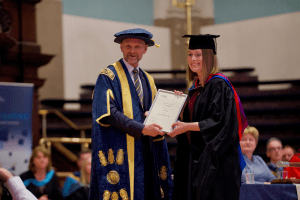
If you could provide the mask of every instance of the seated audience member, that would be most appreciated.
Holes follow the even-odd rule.
[[[87,200],[89,196],[90,181],[91,169],[91,162],[92,158],[91,155],[90,155],[83,160],[80,173],[81,175],[80,181],[77,180],[79,179],[73,176],[73,175],[66,178],[63,189],[63,195],[65,199],[66,200]]]
[[[4,200],[9,198],[15,200],[37,200],[37,198],[28,190],[26,188],[19,176],[13,176],[11,172],[3,168],[0,168],[0,180],[1,180],[7,185],[10,195],[6,195],[6,194],[0,192],[0,200]]]
[[[298,167],[287,167],[283,169],[288,172],[288,178],[293,178],[300,179],[300,168]],[[293,156],[290,160],[289,162],[300,162],[300,148]]]
[[[270,162],[268,163],[267,164],[269,168],[276,177],[278,176],[278,172],[283,170],[283,167],[277,168],[277,163],[278,161],[282,161],[282,153],[283,155],[282,146],[282,142],[277,138],[275,137],[271,137],[267,142],[266,148],[267,148],[266,154],[269,159],[270,157]]]
[[[241,150],[243,154],[246,164],[246,165],[242,173],[242,176],[241,181],[245,183],[246,181],[246,171],[251,169],[254,173],[254,177],[255,183],[257,183],[270,182],[276,178],[272,173],[264,161],[261,157],[257,155],[253,155],[253,153],[257,145],[258,141],[259,134],[258,130],[254,127],[248,126],[244,131],[243,135],[240,142]]]
[[[74,172],[74,174],[78,179],[79,180],[81,176],[81,171],[83,160],[87,159],[86,158],[91,156],[91,152],[90,150],[86,150],[84,151],[80,151],[78,155],[78,158],[77,165],[79,169],[79,171]]]
[[[283,155],[282,160],[285,161],[289,161],[293,156],[296,152],[294,148],[293,148],[289,145],[285,145],[283,149]]]
[[[52,165],[49,151],[45,148],[41,146],[38,146],[34,148],[31,156],[29,166],[29,171],[22,174],[20,176],[28,190],[32,192],[39,200],[49,200],[47,199],[56,200],[62,200],[63,198],[61,189],[59,186],[59,182],[58,178],[53,169],[51,169]]]

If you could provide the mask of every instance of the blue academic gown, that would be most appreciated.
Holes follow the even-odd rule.
[[[90,200],[106,199],[113,199],[117,196],[121,199],[127,197],[140,200],[151,198],[152,199],[171,199],[172,193],[171,169],[166,141],[164,137],[153,138],[146,136],[135,138],[115,127],[105,123],[105,118],[110,116],[110,102],[113,100],[119,111],[131,119],[143,123],[144,119],[144,112],[149,109],[157,91],[152,77],[141,69],[140,70],[144,93],[144,110],[140,103],[139,99],[129,73],[123,61],[119,61],[102,70],[98,78],[93,95],[93,107],[92,111],[93,117],[92,147],[93,151],[92,156],[92,171],[90,191]]]

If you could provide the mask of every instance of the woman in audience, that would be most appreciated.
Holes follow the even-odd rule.
[[[91,169],[91,155],[90,155],[84,159],[82,165],[81,171],[80,172],[81,176],[80,180],[76,177],[75,176],[71,176],[67,177],[66,182],[65,180],[63,191],[63,195],[65,198],[65,200],[87,200],[89,196],[90,181]]]
[[[276,178],[272,173],[264,161],[261,157],[257,155],[253,155],[253,153],[257,145],[258,141],[259,134],[258,130],[254,127],[248,126],[244,131],[243,135],[241,139],[240,144],[243,155],[246,162],[246,166],[243,171],[242,174],[242,182],[246,183],[246,171],[249,170],[253,171],[255,183],[271,182],[272,180]]]
[[[53,169],[51,169],[52,165],[49,151],[45,148],[41,146],[34,147],[34,149],[30,159],[29,167],[29,171],[22,174],[20,176],[28,190],[36,196],[40,200],[62,200],[63,198],[61,190],[59,186],[59,182],[58,178]]]

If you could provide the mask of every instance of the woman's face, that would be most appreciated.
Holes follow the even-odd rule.
[[[189,65],[189,67],[191,70],[192,71],[198,74],[198,75],[202,73],[203,67],[203,63],[202,50],[200,49],[197,49],[193,50],[189,50],[188,52],[188,56],[187,60]]]
[[[249,153],[253,154],[253,153],[255,149],[257,144],[256,145],[256,141],[254,137],[250,134],[244,134],[241,139],[240,144],[242,153],[246,154]]]
[[[49,163],[49,158],[45,156],[44,155],[42,152],[38,152],[37,156],[33,159],[33,163],[36,168],[39,169],[46,169]]]

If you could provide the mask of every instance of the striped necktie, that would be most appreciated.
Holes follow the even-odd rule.
[[[134,74],[134,83],[138,96],[140,100],[140,102],[143,108],[143,93],[140,83],[139,78],[138,71],[139,70],[135,69],[132,71]]]

